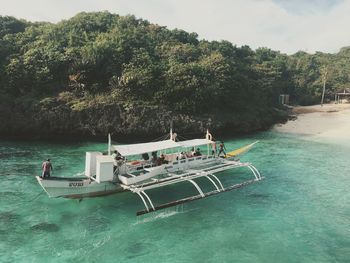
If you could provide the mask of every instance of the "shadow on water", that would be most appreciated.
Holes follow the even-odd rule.
[[[131,242],[133,243],[128,244],[125,250],[126,254],[128,255],[127,258],[130,259],[135,259],[135,258],[149,254],[153,251],[154,247],[155,246],[149,243],[135,242]]]
[[[71,224],[75,222],[77,218],[77,215],[73,213],[67,212],[62,212],[60,216],[60,220],[59,220],[61,224]]]
[[[272,197],[268,194],[252,193],[253,194],[249,194],[248,193],[247,198],[264,199],[268,199]]]

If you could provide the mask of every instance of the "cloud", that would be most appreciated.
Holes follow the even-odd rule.
[[[298,14],[317,13],[326,13],[332,8],[335,6],[339,5],[341,3],[345,1],[343,0],[307,0],[309,1],[301,0],[272,0],[274,3],[280,6],[285,9],[288,13]]]
[[[96,11],[105,10],[123,15],[132,14],[158,24],[167,26],[171,28],[179,28],[192,32],[197,32],[200,38],[211,40],[227,40],[239,46],[246,45],[256,48],[263,46],[289,53],[294,53],[300,50],[311,52],[319,51],[328,52],[337,52],[340,47],[350,45],[350,36],[346,26],[350,24],[350,0],[311,0],[307,1],[297,0],[175,0],[57,0],[38,0],[24,1],[16,0],[8,1],[0,0],[1,9],[0,15],[13,15],[17,17],[36,21],[41,20],[56,22],[62,19],[66,19],[82,11]]]

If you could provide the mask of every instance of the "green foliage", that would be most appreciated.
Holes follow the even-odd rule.
[[[307,104],[318,102],[322,90],[324,70],[327,70],[327,90],[329,94],[349,87],[350,69],[350,48],[343,48],[339,53],[334,55],[319,53],[312,55],[302,52],[290,56],[265,48],[260,48],[254,51],[247,46],[237,47],[226,41],[214,41],[198,40],[197,34],[177,29],[171,30],[131,16],[121,16],[104,12],[81,13],[70,19],[56,24],[46,23],[31,23],[11,17],[0,17],[0,93],[13,98],[33,96],[46,105],[48,100],[43,98],[56,98],[79,109],[107,101],[115,101],[125,103],[154,104],[166,106],[177,112],[194,113],[246,112],[256,117],[259,112],[265,112],[277,106],[279,93],[290,93],[293,102]]]
[[[29,24],[29,23],[23,20],[19,20],[13,17],[7,16],[0,16],[0,38],[3,38],[5,35],[10,34],[15,34],[21,32],[23,32],[25,29]]]

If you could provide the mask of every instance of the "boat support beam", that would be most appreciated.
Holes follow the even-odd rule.
[[[214,185],[218,192],[220,192],[220,190],[214,181],[207,175],[204,176]]]
[[[138,192],[135,192],[141,199],[143,202],[145,206],[147,213],[150,212],[149,209],[149,208],[143,196],[141,196],[143,195]]]
[[[260,179],[261,179],[261,175],[257,168],[251,164],[250,166],[255,170],[259,178]]]
[[[225,189],[222,184],[220,180],[219,181],[218,177],[213,174],[208,174],[211,175],[215,180],[216,178],[216,180],[219,184],[223,192]]]
[[[147,199],[153,210],[155,210],[155,208],[151,200],[147,194],[143,191],[140,192],[147,198]]]
[[[144,197],[146,197],[146,198],[148,202],[151,207],[151,210],[155,211],[155,208],[149,196],[143,191],[134,191],[141,199],[143,202],[145,206],[147,212],[150,212],[150,209]]]
[[[220,193],[229,191],[240,188],[253,183],[259,181],[258,179],[251,179],[253,180],[245,181],[245,182],[233,185],[226,188],[223,191],[219,192],[216,190],[209,192],[207,192],[204,196],[204,197],[200,195],[193,196],[182,199],[168,203],[163,204],[156,207],[155,206],[155,210],[151,211],[143,210],[136,213],[137,216],[143,215],[151,212],[160,210],[178,205],[200,199],[208,197],[212,195],[218,194]]]
[[[204,198],[205,196],[203,192],[196,182],[195,182],[191,179],[189,179],[185,181],[188,181],[194,185],[198,191],[201,197]]]
[[[261,179],[261,175],[260,174],[257,170],[253,165],[248,165],[250,166],[247,166],[252,172],[257,180],[260,180]]]

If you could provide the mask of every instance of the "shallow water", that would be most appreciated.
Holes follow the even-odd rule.
[[[56,175],[79,175],[84,169],[85,151],[105,150],[106,145],[99,143],[74,143],[0,142],[0,262],[350,262],[350,167],[349,163],[350,147],[309,141],[292,136],[273,132],[265,132],[247,137],[226,141],[227,148],[236,148],[258,139],[260,143],[241,159],[252,161],[266,179],[259,183],[163,211],[137,218],[134,213],[144,207],[136,195],[127,193],[81,200],[49,199],[33,177],[39,173],[42,159],[52,158]],[[151,198],[159,204],[161,196],[165,199],[183,194],[196,194],[191,185],[181,184],[180,188],[170,187],[161,191],[150,192]],[[245,169],[232,172],[226,172],[219,175],[226,186],[244,178],[252,178]],[[204,186],[210,188],[206,181],[198,181]]]

